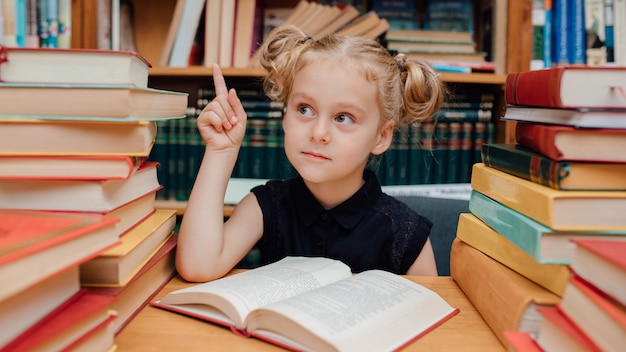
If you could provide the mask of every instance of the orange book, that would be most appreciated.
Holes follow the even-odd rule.
[[[508,343],[509,351],[526,352],[544,352],[544,350],[542,349],[528,332],[510,331],[505,331],[504,335]]]
[[[4,282],[0,287],[0,301],[19,292],[24,289],[71,266],[80,264],[96,256],[103,251],[118,243],[119,236],[115,233],[113,225],[118,219],[95,215],[74,213],[48,212],[16,211],[0,210],[0,272]]]
[[[450,259],[450,269],[451,275],[501,342],[506,345],[505,331],[521,331],[535,333],[540,329],[541,316],[536,309],[540,307],[552,307],[559,303],[560,297],[549,291],[490,257],[475,248],[456,238],[452,244]]]
[[[473,164],[471,179],[471,188],[513,209],[554,230],[567,231],[587,231],[626,230],[626,218],[622,210],[626,208],[626,191],[582,191],[558,190],[488,167],[482,163]]]

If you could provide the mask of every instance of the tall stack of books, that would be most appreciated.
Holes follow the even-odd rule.
[[[509,74],[505,90],[506,108],[504,119],[516,121],[516,144],[485,143],[482,150],[482,162],[473,166],[471,181],[470,214],[461,214],[451,257],[451,274],[504,344],[509,345],[505,332],[511,336],[523,336],[536,347],[554,350],[540,344],[545,312],[557,310],[565,317],[573,317],[564,304],[577,281],[572,273],[572,265],[581,240],[610,241],[620,245],[626,242],[626,157],[622,151],[626,146],[626,101],[622,85],[626,78],[626,68],[610,67],[565,66],[549,69]],[[494,274],[495,270],[504,271],[534,287],[534,293],[526,293],[524,300],[511,300],[506,289],[513,281],[502,281]],[[613,310],[613,333],[620,333],[612,338],[624,343],[626,315],[623,308]],[[532,327],[520,325],[519,313],[532,307],[535,317]],[[604,343],[605,336],[587,329],[585,336],[603,349],[610,350]],[[518,312],[508,326],[498,323],[504,318],[503,309]],[[570,318],[571,329],[583,328]]]
[[[0,270],[3,280],[0,304],[2,308],[0,348],[4,350],[65,349],[107,350],[113,346],[113,338],[134,311],[138,310],[175,272],[173,262],[175,211],[155,209],[156,192],[160,189],[156,163],[146,161],[156,137],[156,122],[183,117],[187,104],[187,94],[147,88],[149,63],[133,52],[69,49],[19,48],[1,48],[6,54],[6,61],[0,64],[0,222],[2,237],[0,244]]]

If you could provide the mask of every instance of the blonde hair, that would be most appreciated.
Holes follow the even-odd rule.
[[[266,94],[270,99],[286,103],[288,99],[296,73],[311,62],[328,59],[334,59],[341,61],[363,73],[366,79],[377,86],[377,98],[383,119],[381,125],[387,122],[400,123],[410,123],[430,118],[440,107],[444,99],[445,89],[436,71],[427,62],[408,60],[402,54],[392,57],[384,47],[377,41],[356,36],[343,36],[332,34],[316,39],[310,37],[297,27],[288,24],[275,29],[264,42],[260,50],[260,64],[267,72],[263,85]]]

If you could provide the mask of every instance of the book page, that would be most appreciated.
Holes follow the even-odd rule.
[[[320,350],[392,350],[400,347],[422,333],[427,331],[458,311],[431,290],[395,274],[378,270],[372,270],[289,299],[271,305],[257,310],[249,315],[247,322],[248,331],[253,335],[263,338],[264,334],[269,339],[293,345],[285,341],[294,340],[293,346],[307,346],[307,349]],[[276,339],[278,334],[285,338]]]
[[[237,328],[244,329],[243,322],[247,314],[254,309],[312,290],[352,275],[349,267],[340,261],[318,257],[314,258],[304,257],[287,257],[277,262],[245,272],[172,292],[158,302],[162,305],[178,305],[179,310],[185,307],[181,305],[193,306],[193,314],[201,315],[200,304],[211,305],[228,317]],[[215,319],[215,309],[210,309],[214,312],[211,318]]]

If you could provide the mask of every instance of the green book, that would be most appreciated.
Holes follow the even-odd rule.
[[[556,231],[488,197],[473,189],[470,196],[469,208],[470,212],[480,219],[490,227],[513,243],[540,263],[545,264],[571,264],[576,246],[572,239],[587,239],[591,238],[604,240],[608,239],[626,241],[626,232],[610,231]]]

